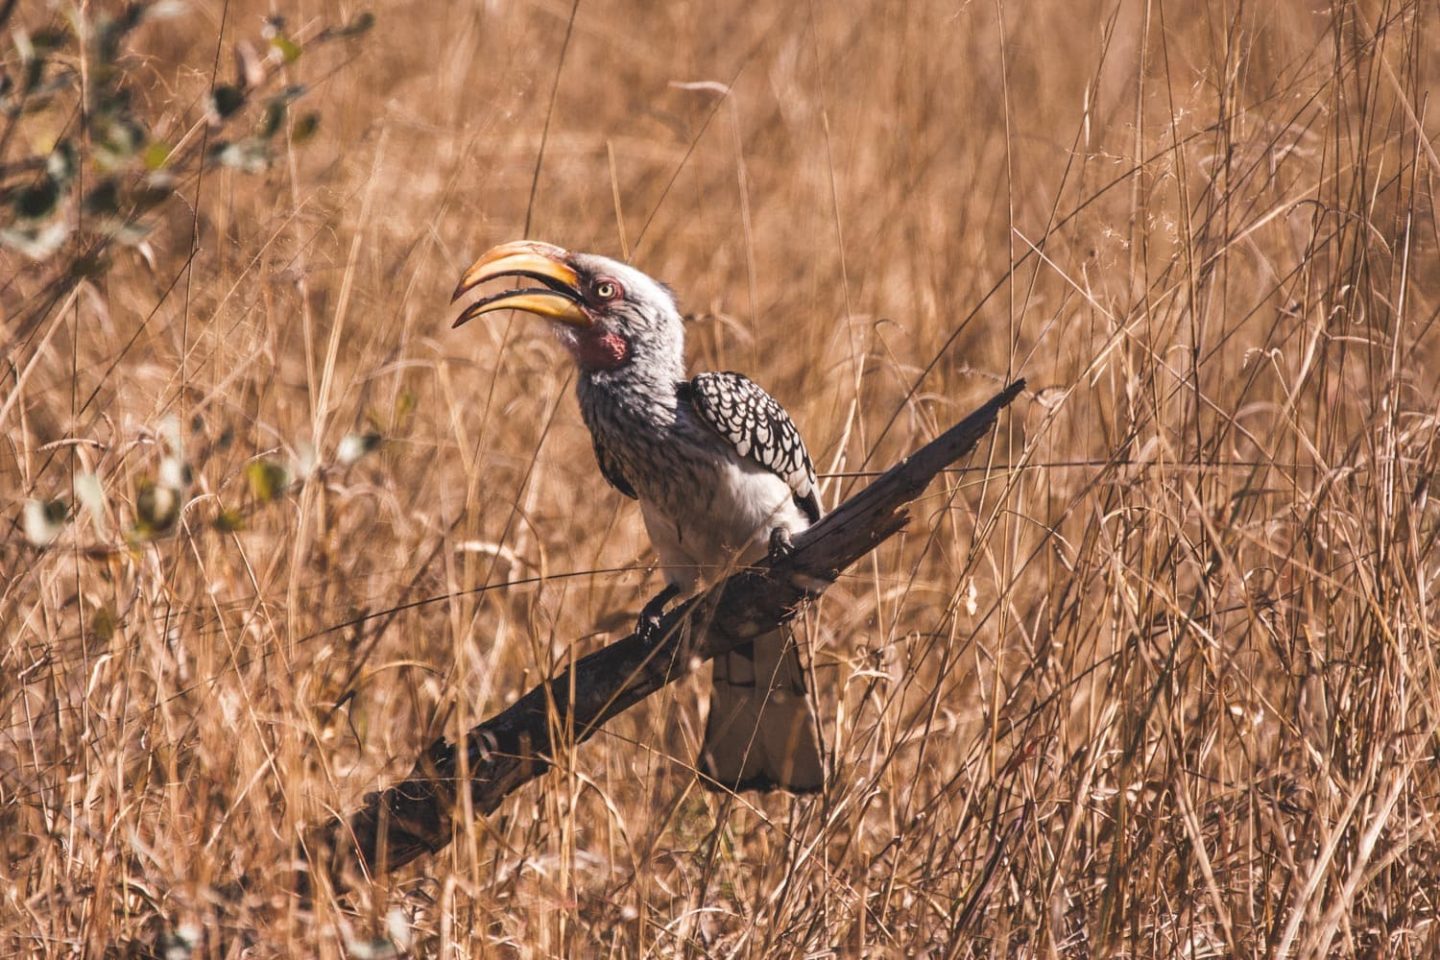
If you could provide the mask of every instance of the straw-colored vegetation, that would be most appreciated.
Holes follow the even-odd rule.
[[[120,51],[144,139],[174,147],[175,193],[148,212],[144,237],[110,234],[95,258],[94,207],[81,209],[84,180],[101,176],[74,94],[59,91],[51,107],[0,119],[5,220],[67,130],[83,149],[51,216],[93,219],[27,253],[23,236],[0,251],[0,954],[96,955],[166,937],[176,955],[376,956],[398,944],[422,956],[1435,956],[1440,930],[1440,238],[1435,217],[1440,9],[1404,0],[379,4],[366,35],[318,40],[358,11],[334,2],[188,0],[178,15],[138,25]],[[694,368],[744,370],[791,410],[827,479],[828,505],[1020,374],[1032,388],[1007,412],[992,445],[934,487],[903,538],[851,571],[805,617],[835,785],[823,798],[720,797],[700,791],[689,768],[703,715],[703,683],[665,689],[484,820],[462,819],[453,844],[346,897],[293,895],[303,827],[407,771],[431,739],[460,733],[578,654],[623,631],[658,583],[637,509],[603,484],[572,398],[573,372],[539,324],[503,317],[450,332],[448,298],[459,273],[480,250],[522,236],[626,255],[680,291]],[[205,123],[211,85],[234,85],[236,44],[268,97],[292,82],[309,87],[258,150],[219,157],[212,141],[266,122],[260,94]],[[6,40],[66,21],[69,3],[7,2]],[[106,81],[93,46],[63,63],[77,85]],[[262,17],[281,13],[284,43],[267,47]]]

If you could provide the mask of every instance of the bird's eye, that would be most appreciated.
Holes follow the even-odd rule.
[[[595,294],[599,299],[608,301],[616,298],[619,294],[619,287],[617,283],[609,280],[602,280],[594,288]]]

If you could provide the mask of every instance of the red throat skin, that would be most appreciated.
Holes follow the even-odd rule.
[[[618,332],[591,330],[580,331],[569,344],[579,365],[585,370],[594,371],[610,371],[624,365],[630,358],[630,345]]]

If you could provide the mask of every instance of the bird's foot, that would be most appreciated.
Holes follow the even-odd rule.
[[[781,527],[777,527],[771,530],[769,541],[769,560],[774,561],[782,560],[794,552],[794,544],[788,529]]]
[[[679,592],[679,588],[673,585],[667,585],[665,589],[646,603],[637,620],[636,633],[646,645],[653,645],[662,639],[660,627],[668,604]]]

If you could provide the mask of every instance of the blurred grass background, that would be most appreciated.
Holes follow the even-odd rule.
[[[181,929],[199,956],[362,955],[380,939],[426,956],[1434,956],[1440,880],[1436,585],[1437,247],[1436,7],[1428,2],[740,2],[488,1],[429,5],[378,2],[375,30],[349,46],[310,50],[283,70],[321,114],[319,132],[254,174],[212,165],[163,208],[147,257],[129,247],[50,310],[34,312],[58,274],[12,251],[0,251],[1,483],[0,942],[6,955],[95,956]],[[988,450],[918,503],[911,531],[840,581],[805,619],[838,774],[825,798],[713,797],[692,778],[704,683],[662,691],[429,861],[306,908],[290,894],[300,829],[403,773],[429,739],[458,734],[564,663],[623,631],[659,582],[636,508],[602,482],[574,404],[569,360],[537,325],[507,318],[450,332],[449,291],[481,250],[525,235],[621,257],[674,286],[688,315],[691,369],[743,369],[786,404],[807,438],[831,504],[1019,374],[1031,383]],[[339,2],[189,0],[180,16],[140,28],[127,49],[133,95],[171,143],[203,117],[208,90],[233,72],[231,48],[280,13],[296,36],[356,13]],[[194,472],[174,534],[136,540],[137,496],[171,457]],[[21,534],[25,500],[75,500],[87,474],[104,495],[42,550]],[[252,481],[256,462],[284,465],[293,482],[270,502]],[[38,2],[15,13],[31,30],[64,12]],[[46,149],[37,119],[9,155]],[[242,902],[214,893],[243,873],[253,882]]]

